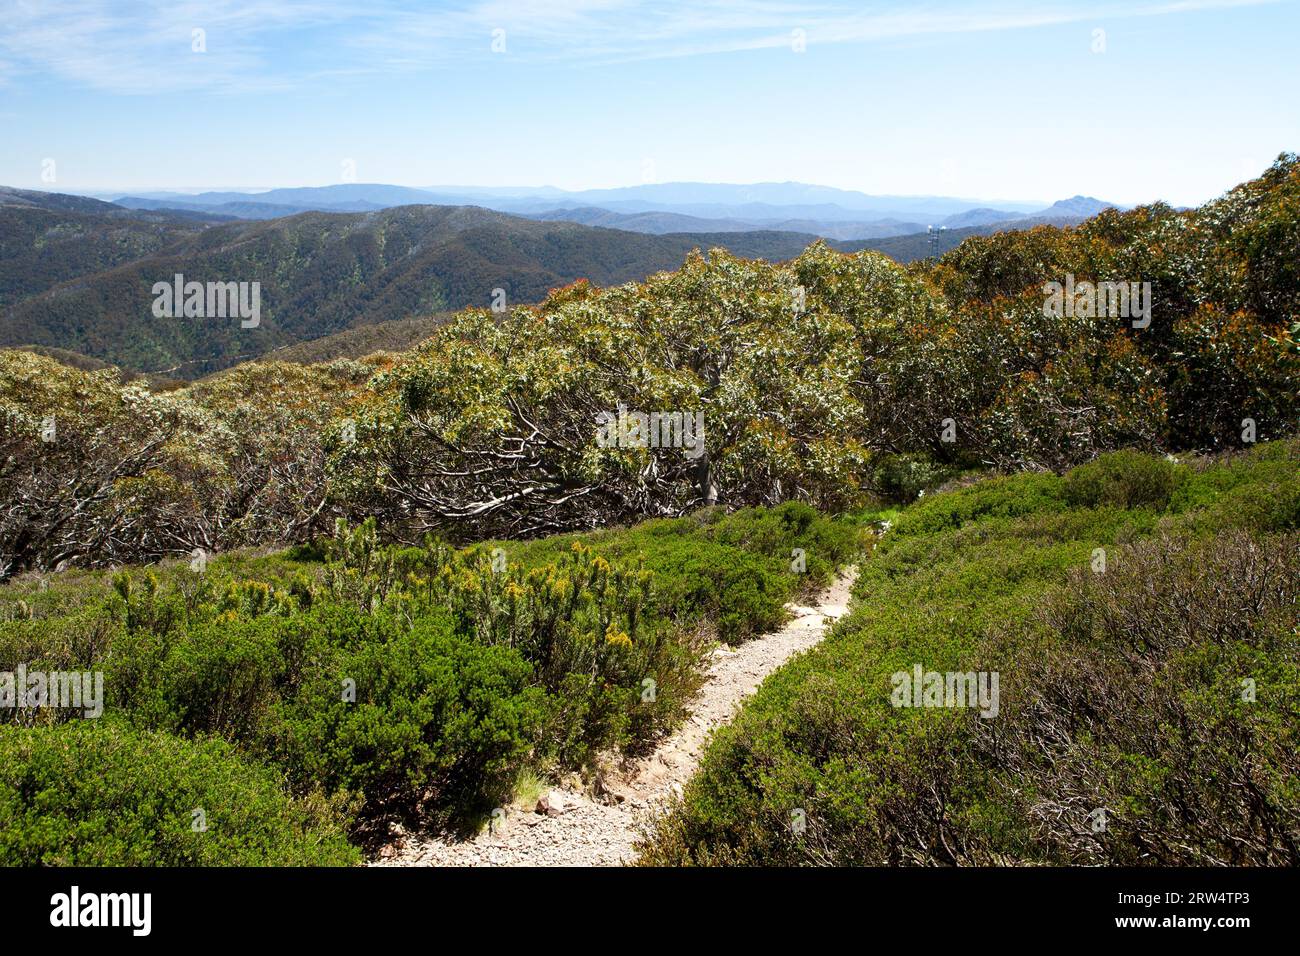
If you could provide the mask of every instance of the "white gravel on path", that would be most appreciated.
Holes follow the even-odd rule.
[[[834,621],[845,614],[857,568],[848,568],[813,606],[787,605],[795,617],[781,629],[732,648],[716,649],[706,681],[693,702],[691,716],[651,754],[604,780],[600,799],[573,788],[553,788],[544,798],[553,805],[549,813],[532,812],[532,808],[508,808],[503,819],[471,840],[457,841],[438,836],[402,834],[371,862],[377,866],[600,866],[624,864],[634,859],[633,847],[642,826],[669,795],[679,791],[694,772],[711,731],[731,720],[742,700],[755,692],[763,680],[790,658],[820,642]]]

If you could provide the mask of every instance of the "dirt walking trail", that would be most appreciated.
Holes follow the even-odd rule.
[[[603,866],[631,862],[640,827],[671,794],[679,792],[694,772],[710,732],[732,719],[741,701],[753,693],[768,675],[795,655],[819,643],[833,622],[846,613],[856,568],[847,568],[813,606],[787,605],[795,617],[783,628],[733,648],[716,649],[704,684],[693,702],[688,721],[648,756],[604,777],[599,798],[571,787],[557,787],[546,792],[536,808],[515,806],[506,810],[489,829],[466,841],[404,833],[382,850],[372,865],[387,866]]]

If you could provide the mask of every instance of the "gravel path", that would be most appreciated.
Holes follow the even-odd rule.
[[[630,862],[641,825],[664,799],[681,788],[693,773],[710,732],[732,718],[741,700],[753,693],[767,676],[793,656],[819,643],[833,621],[845,614],[856,568],[849,568],[818,599],[816,606],[788,605],[795,617],[782,629],[733,648],[716,649],[707,679],[695,700],[690,718],[650,755],[605,778],[599,798],[574,788],[555,788],[546,793],[535,812],[528,808],[507,808],[490,829],[464,842],[411,834],[400,835],[396,843],[382,849],[372,866],[603,866]]]

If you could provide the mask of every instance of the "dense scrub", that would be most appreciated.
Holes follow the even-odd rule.
[[[646,838],[644,862],[662,864],[982,864],[997,863],[1229,865],[1300,864],[1300,445],[1280,442],[1217,461],[1179,464],[1128,453],[1110,455],[1061,476],[1028,474],[992,480],[924,500],[903,512],[859,574],[853,610],[816,649],[778,671],[712,743],[681,804]],[[926,707],[896,696],[898,674],[911,675],[919,663],[924,671],[998,674],[1000,681],[994,716],[937,696]]]
[[[232,747],[220,740],[187,741],[164,733],[141,732],[117,719],[97,724],[75,722],[44,728],[4,728],[0,733],[0,862],[6,865],[106,866],[349,865],[361,856],[346,840],[339,807],[317,795],[298,800],[286,795],[276,773],[239,758]]]
[[[1265,175],[1196,210],[1178,211],[1160,205],[1103,213],[1072,230],[1048,227],[970,238],[939,260],[903,267],[876,253],[840,254],[819,243],[782,265],[739,259],[717,250],[639,283],[599,290],[584,281],[553,291],[539,307],[460,312],[411,352],[307,367],[283,363],[250,364],[171,393],[122,384],[111,369],[89,374],[28,353],[0,351],[0,578],[29,569],[131,562],[266,543],[303,542],[327,531],[336,517],[377,516],[385,534],[412,545],[431,530],[459,540],[530,537],[685,514],[707,504],[741,507],[798,499],[831,511],[859,506],[876,496],[908,502],[922,489],[973,468],[1064,471],[1110,449],[1225,450],[1292,434],[1299,413],[1300,161],[1285,155]],[[629,412],[700,414],[703,441],[688,448],[597,441],[599,415]],[[1046,307],[1047,282],[1148,284],[1150,324],[1091,307],[1053,316]]]
[[[726,514],[720,509],[702,511],[688,517],[644,522],[629,530],[552,537],[506,545],[519,561],[529,566],[554,560],[575,541],[584,542],[610,560],[635,559],[656,576],[655,602],[658,611],[685,626],[701,620],[711,621],[722,639],[734,643],[780,625],[785,602],[829,583],[835,570],[851,559],[861,546],[860,532],[853,523],[825,521],[813,508],[795,501],[770,508],[759,507]]]
[[[343,863],[356,858],[342,834],[364,844],[394,821],[461,827],[508,798],[519,771],[558,772],[584,767],[606,749],[637,751],[678,720],[701,679],[703,653],[715,636],[737,641],[781,622],[784,601],[821,582],[860,548],[858,528],[793,503],[769,510],[702,515],[623,530],[459,551],[433,539],[418,547],[382,546],[371,520],[306,548],[268,555],[241,554],[212,562],[20,579],[0,590],[0,672],[103,671],[103,719],[90,720],[74,709],[0,708],[0,863]],[[191,813],[204,808],[209,829],[191,832]],[[748,589],[730,589],[735,575],[751,576]]]

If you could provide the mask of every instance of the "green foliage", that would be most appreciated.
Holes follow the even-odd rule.
[[[959,528],[969,523],[989,518],[1017,518],[1063,511],[1066,507],[1062,492],[1062,480],[1053,475],[1035,474],[1022,474],[986,480],[956,493],[936,496],[921,501],[901,513],[892,532],[897,536],[926,535],[945,530]]]
[[[276,773],[239,757],[231,746],[217,739],[186,741],[161,733],[138,732],[122,722],[107,719],[95,722],[71,722],[55,728],[0,728],[0,866],[265,866],[352,865],[360,858],[344,837],[345,807],[315,794],[297,800],[287,796]],[[206,829],[195,830],[197,810]]]
[[[1300,312],[1300,164],[1294,154],[1283,154],[1260,178],[1240,185],[1202,210],[1197,222],[1217,255],[1212,264],[1216,296],[1229,310],[1248,310],[1272,325],[1287,323],[1294,327]]]
[[[9,204],[7,195],[0,203],[0,312],[27,298],[34,297],[66,281],[90,274],[110,270],[157,252],[172,243],[202,230],[201,223],[188,223],[159,216],[143,218],[102,203],[103,210],[59,210]],[[67,340],[53,344],[73,344]],[[15,340],[5,344],[23,344]]]
[[[640,562],[608,561],[578,541],[564,540],[546,563],[527,565],[505,559],[505,552],[471,549],[461,553],[432,540],[422,549],[379,549],[364,525],[355,531],[340,527],[339,537],[350,556],[327,570],[326,579],[336,598],[350,594],[358,607],[374,607],[384,600],[413,617],[441,607],[449,611],[457,631],[481,644],[514,649],[534,666],[534,679],[556,702],[544,738],[544,749],[564,765],[582,764],[603,747],[639,747],[679,717],[699,682],[702,640],[669,613],[653,573]],[[673,562],[662,562],[664,585],[671,586],[690,574],[688,554],[678,551]],[[702,608],[689,623],[720,619],[714,605]],[[642,693],[646,680],[653,682],[656,691],[648,700]],[[737,624],[753,628],[759,621],[747,619]]]
[[[885,454],[873,460],[873,470],[872,486],[877,496],[884,501],[899,504],[906,504],[916,500],[923,491],[937,486],[955,475],[955,470],[933,460],[930,456],[922,454]]]
[[[295,791],[306,794],[318,789],[357,796],[364,820],[411,813],[424,801],[440,812],[472,810],[497,797],[523,758],[548,737],[556,704],[532,681],[533,668],[518,652],[455,635],[449,614],[435,606],[422,607],[414,623],[393,607],[377,607],[372,613],[322,597],[308,608],[278,614],[276,607],[224,608],[221,600],[201,606],[183,626],[165,611],[176,603],[177,594],[129,587],[127,576],[118,576],[119,606],[130,619],[94,664],[106,670],[107,708],[142,728],[195,739],[217,734],[263,761],[278,765]],[[24,650],[70,622],[57,618],[25,636]]]
[[[197,621],[187,627],[161,633],[147,628],[130,629],[115,645],[106,677],[110,707],[128,709],[139,724],[188,736],[217,734],[233,741],[256,744],[284,679],[274,617],[241,618],[230,611],[214,619]]]
[[[1114,507],[1124,509],[1149,508],[1162,512],[1168,506],[1176,484],[1176,472],[1172,463],[1129,451],[1121,451],[1101,456],[1094,461],[1073,470],[1066,476],[1063,486],[1064,498],[1073,507]]]
[[[542,729],[550,704],[541,688],[529,687],[532,667],[509,648],[485,646],[454,634],[446,617],[426,616],[408,629],[399,617],[385,611],[373,616],[350,607],[324,605],[277,627],[286,659],[295,664],[285,681],[294,691],[277,706],[273,750],[293,781],[363,794],[369,814],[401,807],[409,812],[422,800],[443,808],[480,809],[498,799]]]
[[[834,571],[851,560],[865,546],[860,530],[852,523],[828,519],[802,503],[790,502],[771,508],[743,509],[727,514],[718,509],[702,511],[685,518],[647,521],[626,530],[557,537],[525,543],[502,542],[513,561],[532,568],[562,559],[576,541],[612,562],[636,562],[652,575],[653,585],[645,599],[651,613],[684,628],[707,624],[713,635],[734,644],[779,625],[784,620],[784,603],[829,583]],[[803,551],[805,571],[794,571],[794,549]]]
[[[656,599],[666,607],[682,609],[683,616],[696,616],[716,621],[717,636],[727,642],[736,643],[776,626],[784,620],[783,606],[797,583],[781,576],[782,562],[716,544],[668,539],[654,551],[656,564],[672,563],[675,573],[660,584]]]
[[[1240,529],[1279,533],[1300,530],[1300,476],[1297,472],[1293,443],[1279,442],[1260,446],[1245,455],[1232,457],[1215,468],[1196,468],[1180,483],[1173,497],[1171,509],[1182,514],[1181,520],[1201,533]]]
[[[1300,482],[1296,444],[1277,443],[1225,461],[1174,466],[1163,460],[1116,456],[1059,478],[1035,474],[994,480],[925,500],[904,512],[861,571],[853,610],[821,645],[777,671],[715,737],[683,798],[643,845],[643,864],[1038,864],[1296,865],[1300,794],[1296,709],[1300,694],[1295,606],[1300,589],[1300,542],[1267,511],[1240,516],[1242,496],[1293,500]],[[927,670],[999,673],[1000,709],[992,720],[960,707],[895,707],[891,697],[895,672],[910,672],[918,662]],[[1108,813],[1108,829],[1095,832],[1089,814],[1100,807]],[[1097,549],[1105,551],[1105,571],[1098,574]]]
[[[358,840],[381,834],[392,819],[457,827],[504,800],[518,774],[574,770],[608,750],[641,751],[679,719],[700,684],[707,640],[721,634],[736,640],[781,622],[784,601],[824,580],[861,546],[856,526],[827,519],[802,503],[773,508],[647,523],[636,528],[458,551],[431,538],[422,548],[381,544],[373,521],[337,525],[334,538],[276,555],[230,553],[194,569],[185,561],[150,568],[21,578],[0,589],[0,664],[104,670],[106,728],[166,747],[223,739],[244,761],[274,769],[277,786],[311,806],[321,793],[349,813],[338,821]],[[62,710],[0,712],[3,720],[50,725],[77,719]],[[795,573],[788,557],[795,547],[806,549],[807,572]]]
[[[269,541],[294,542],[329,530],[324,433],[333,415],[340,414],[368,368],[350,362],[309,369],[291,364],[246,366],[182,392],[154,393],[137,381],[122,386],[114,369],[85,373],[29,353],[0,350],[0,579],[27,570],[48,570],[71,563],[85,566],[193,555]]]
[[[827,518],[805,503],[791,501],[769,508],[760,507],[731,512],[708,524],[702,531],[703,537],[723,545],[781,560],[788,571],[794,549],[802,550],[805,560],[805,586],[811,589],[829,584],[838,568],[850,561],[863,546],[864,538],[852,523]]]
[[[1025,665],[1025,682],[1035,690],[1035,708],[1015,708],[1007,730],[1014,741],[999,789],[1009,804],[1020,782],[1028,779],[1049,806],[1023,807],[1027,816],[1078,803],[1110,808],[1106,832],[1083,838],[1066,826],[1044,826],[1037,833],[1038,852],[1053,859],[1097,861],[1123,865],[1294,865],[1300,856],[1294,837],[1300,816],[1300,727],[1294,719],[1300,700],[1300,635],[1296,629],[1295,603],[1300,581],[1300,536],[1251,535],[1238,530],[1201,541],[1165,538],[1126,547],[1117,566],[1102,576],[1076,570],[1042,615],[1048,627],[1074,642]],[[1065,760],[1061,742],[1047,742],[1046,730],[1068,720],[1075,727]]]

